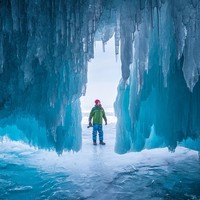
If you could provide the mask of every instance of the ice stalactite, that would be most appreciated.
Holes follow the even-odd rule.
[[[118,90],[118,96],[115,103],[116,116],[118,117],[116,151],[119,153],[124,153],[130,151],[140,151],[145,148],[168,147],[170,151],[174,151],[177,145],[183,145],[196,150],[200,149],[199,141],[200,139],[200,127],[198,122],[200,118],[200,108],[199,99],[200,95],[199,70],[199,62],[200,54],[197,46],[200,42],[199,35],[199,16],[200,1],[169,1],[142,1],[140,12],[141,19],[134,34],[133,51],[134,58],[128,80],[121,81]],[[124,118],[128,124],[125,125]],[[127,37],[127,41],[131,40]],[[126,120],[123,116],[126,115]]]
[[[87,72],[87,63],[89,59],[93,58],[93,52],[94,34],[96,30],[95,23],[100,19],[102,6],[100,1],[93,2],[89,1],[60,1],[55,0],[45,1],[41,0],[37,1],[22,0],[3,0],[0,4],[0,91],[0,115],[1,137],[6,135],[10,138],[27,142],[31,145],[47,149],[55,149],[59,154],[64,150],[69,150],[78,151],[81,146],[81,116],[79,98],[86,92]]]
[[[200,90],[199,76],[200,64],[199,48],[200,44],[200,0],[115,0],[110,1],[102,0],[93,1],[89,0],[51,0],[47,1],[41,0],[2,0],[0,4],[0,114],[1,137],[6,135],[11,138],[21,140],[42,148],[53,149],[60,153],[65,149],[77,151],[81,148],[81,128],[80,123],[81,119],[79,98],[86,93],[87,73],[87,62],[94,57],[94,42],[102,39],[103,47],[114,34],[115,40],[115,49],[116,55],[120,54],[122,66],[122,77],[118,89],[118,96],[115,103],[115,110],[118,118],[117,131],[116,152],[123,153],[130,151],[139,151],[145,148],[153,148],[167,145],[172,152],[179,143],[194,148],[195,144],[187,141],[191,139],[195,142],[199,140],[200,132],[199,122],[200,116],[199,104]],[[200,149],[198,144],[195,148]]]

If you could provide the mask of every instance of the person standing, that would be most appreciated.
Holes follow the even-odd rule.
[[[106,126],[107,124],[107,120],[104,109],[102,108],[100,100],[96,99],[95,101],[95,105],[91,110],[89,117],[89,126],[87,127],[93,126],[93,131],[92,133],[93,145],[97,145],[97,141],[96,136],[97,138],[97,131],[99,134],[99,141],[101,145],[105,145],[105,142],[103,140],[103,133],[102,122],[104,118],[105,124]],[[93,121],[93,125],[92,124],[92,119]]]

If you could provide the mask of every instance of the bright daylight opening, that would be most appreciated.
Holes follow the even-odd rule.
[[[88,64],[88,78],[86,94],[85,96],[81,97],[81,102],[82,116],[83,116],[82,120],[82,124],[88,124],[88,116],[90,111],[94,105],[95,99],[99,99],[107,115],[108,123],[116,123],[116,118],[114,115],[114,102],[116,98],[117,94],[117,87],[119,82],[121,78],[121,62],[119,58],[116,60],[115,52],[114,37],[112,37],[105,46],[105,52],[103,51],[102,42],[98,40],[95,44],[94,51],[94,58]]]

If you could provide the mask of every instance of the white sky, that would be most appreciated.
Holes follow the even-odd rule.
[[[104,109],[113,109],[113,104],[117,95],[117,87],[119,82],[121,78],[121,65],[120,56],[119,56],[117,62],[116,60],[115,51],[114,38],[112,37],[107,43],[105,47],[105,52],[103,52],[102,42],[96,42],[94,51],[94,59],[91,60],[88,64],[88,80],[86,94],[85,96],[81,97],[81,105],[82,111],[89,110],[94,106],[94,103],[95,99],[100,99],[101,102]]]

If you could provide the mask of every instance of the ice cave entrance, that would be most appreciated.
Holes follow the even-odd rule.
[[[88,119],[89,113],[94,104],[95,99],[100,99],[103,107],[106,113],[108,119],[108,123],[116,123],[116,118],[114,115],[114,102],[116,98],[117,94],[117,87],[119,82],[121,78],[121,63],[119,54],[117,59],[116,58],[114,46],[114,36],[104,45],[104,49],[101,41],[96,41],[94,45],[94,59],[91,59],[88,65],[87,84],[86,95],[81,97],[82,120],[82,124],[88,124]]]

